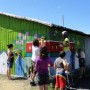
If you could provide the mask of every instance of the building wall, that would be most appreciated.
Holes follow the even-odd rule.
[[[14,44],[14,50],[17,50],[17,48],[22,55],[22,58],[26,57],[30,57],[30,61],[31,59],[31,53],[26,52],[26,43],[29,42],[33,41],[33,39],[38,37],[39,39],[41,36],[45,36],[45,39],[48,40],[49,38],[49,33],[50,27],[42,24],[26,20],[22,19],[19,19],[4,15],[0,15],[0,52],[4,52],[3,51],[7,52],[7,44],[11,44],[10,43]],[[16,68],[17,64],[16,66],[17,55],[15,58],[15,62],[12,69],[12,74],[15,75]],[[0,68],[2,68],[1,66]]]
[[[90,37],[86,37],[85,40],[85,51],[86,59],[85,57],[86,65],[89,66],[90,66]]]
[[[31,62],[30,63],[32,54],[31,52],[27,52],[26,50],[26,46],[28,42],[32,42],[34,38],[40,38],[41,36],[45,36],[45,40],[50,40],[62,42],[63,41],[61,33],[64,29],[59,28],[55,28],[39,23],[31,21],[26,20],[24,19],[20,19],[4,15],[0,15],[0,52],[7,51],[7,44],[13,43],[14,45],[14,50],[17,50],[17,48],[22,55],[22,59],[18,59],[16,55],[15,60],[15,61],[14,65],[12,69],[12,74],[15,75],[16,75],[16,71],[17,71],[17,75],[22,75],[22,73],[18,73],[21,71],[18,71],[23,69],[19,69],[22,68],[17,66],[17,65],[21,64],[17,62],[22,62],[24,66],[23,70],[24,72],[25,75],[29,76],[28,72]],[[79,47],[83,48],[84,51],[85,49],[85,37],[80,35],[78,35],[75,33],[68,32],[69,36],[70,42],[73,42],[74,44],[75,50],[72,51],[72,59],[74,59],[74,55],[77,50]],[[57,57],[59,52],[55,53],[54,52],[50,52],[49,54],[53,60],[54,63],[54,58],[56,58]],[[19,61],[23,59],[25,61]],[[29,60],[30,57],[30,62]],[[30,64],[27,63],[29,62]],[[0,68],[2,68],[1,66]]]
[[[7,47],[6,45],[10,43],[13,43],[15,47],[13,48],[18,49],[22,48],[20,49],[23,50],[22,53],[23,55],[27,54],[24,52],[26,51],[26,47],[25,49],[26,42],[30,42],[31,41],[36,37],[41,37],[42,35],[45,36],[46,39],[49,39],[49,35],[48,34],[50,27],[48,27],[48,26],[33,22],[27,21],[28,20],[18,19],[2,15],[0,15],[0,37],[1,41],[0,39],[1,48],[0,46],[0,51],[8,49],[7,48]]]
[[[85,36],[83,36],[77,33],[71,32],[70,32],[67,28],[68,35],[68,39],[69,37],[70,42],[74,42],[75,46],[74,44],[75,48],[75,51],[77,51],[77,49],[81,47],[85,52]],[[54,28],[56,27],[52,28],[51,32],[49,33],[51,33],[50,36],[52,40],[59,41],[63,42],[62,33],[61,32],[65,30],[66,30],[66,29],[58,28]]]

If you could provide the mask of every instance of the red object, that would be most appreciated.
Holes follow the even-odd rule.
[[[57,53],[63,50],[64,49],[59,46],[60,44],[60,42],[48,41],[46,42],[45,43],[45,44],[47,48],[48,52],[53,53]]]
[[[32,42],[28,42],[27,44],[26,42],[26,52],[30,52],[31,54],[32,50]]]
[[[48,52],[50,52],[50,46],[49,42],[45,42],[45,44],[47,48]]]
[[[55,52],[55,42],[50,42],[50,52],[53,52],[51,53]]]
[[[56,82],[55,86],[59,88],[65,88],[66,86],[66,79],[65,79],[61,76],[60,75],[56,75]]]
[[[60,53],[58,52],[63,51],[63,47],[58,46],[63,43],[59,42],[51,41],[46,41],[45,44],[49,53]],[[26,52],[30,52],[31,54],[32,50],[32,42],[28,42],[27,44],[26,42]],[[73,51],[74,51],[74,43],[72,42],[70,42],[70,50]],[[39,45],[40,47],[40,44]]]
[[[60,47],[59,45],[63,43],[59,42],[58,49],[58,52],[63,51],[63,47]]]
[[[73,51],[74,51],[75,47],[74,48],[74,43],[72,42],[70,42],[70,50]]]

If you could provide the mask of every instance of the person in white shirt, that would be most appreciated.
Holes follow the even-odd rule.
[[[73,68],[78,69],[79,69],[79,63],[78,52],[76,52],[75,55],[74,65],[75,67]]]
[[[80,48],[79,47],[78,52],[79,63],[80,71],[80,77],[81,79],[84,74],[85,72],[85,55],[84,51]]]
[[[33,44],[32,49],[32,61],[35,62],[36,58],[38,55],[39,51],[39,47],[38,46],[34,46]]]
[[[39,40],[38,39],[34,39],[33,41],[32,50],[32,59],[31,63],[32,61],[31,66],[31,71],[30,78],[32,81],[33,75],[35,72],[35,65],[36,59],[39,54],[40,49],[39,46]]]

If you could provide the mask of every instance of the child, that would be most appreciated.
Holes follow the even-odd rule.
[[[59,90],[57,89],[60,88],[60,90],[65,90],[66,85],[66,81],[65,68],[67,71],[67,64],[65,60],[64,61],[65,53],[66,52],[60,52],[60,53],[59,57],[55,60],[54,64],[54,68],[56,71],[56,81],[55,90]]]
[[[7,45],[8,49],[7,54],[8,55],[7,66],[7,75],[8,79],[11,79],[11,68],[13,67],[14,59],[14,55],[12,51],[13,49],[13,44],[9,44]]]
[[[38,82],[39,90],[48,90],[49,78],[48,66],[50,63],[50,66],[54,66],[53,65],[51,61],[51,59],[52,58],[48,57],[47,49],[44,45],[44,47],[41,47],[40,50],[40,55],[37,57],[36,62],[35,66],[36,64],[35,68],[36,67]]]

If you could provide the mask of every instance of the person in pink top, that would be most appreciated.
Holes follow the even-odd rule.
[[[35,68],[37,72],[37,77],[38,81],[36,82],[38,82],[39,90],[48,90],[49,78],[49,76],[48,65],[53,66],[52,61],[51,63],[51,59],[52,58],[48,57],[47,49],[44,45],[44,47],[41,47],[40,50],[40,55],[37,57],[35,65]]]

